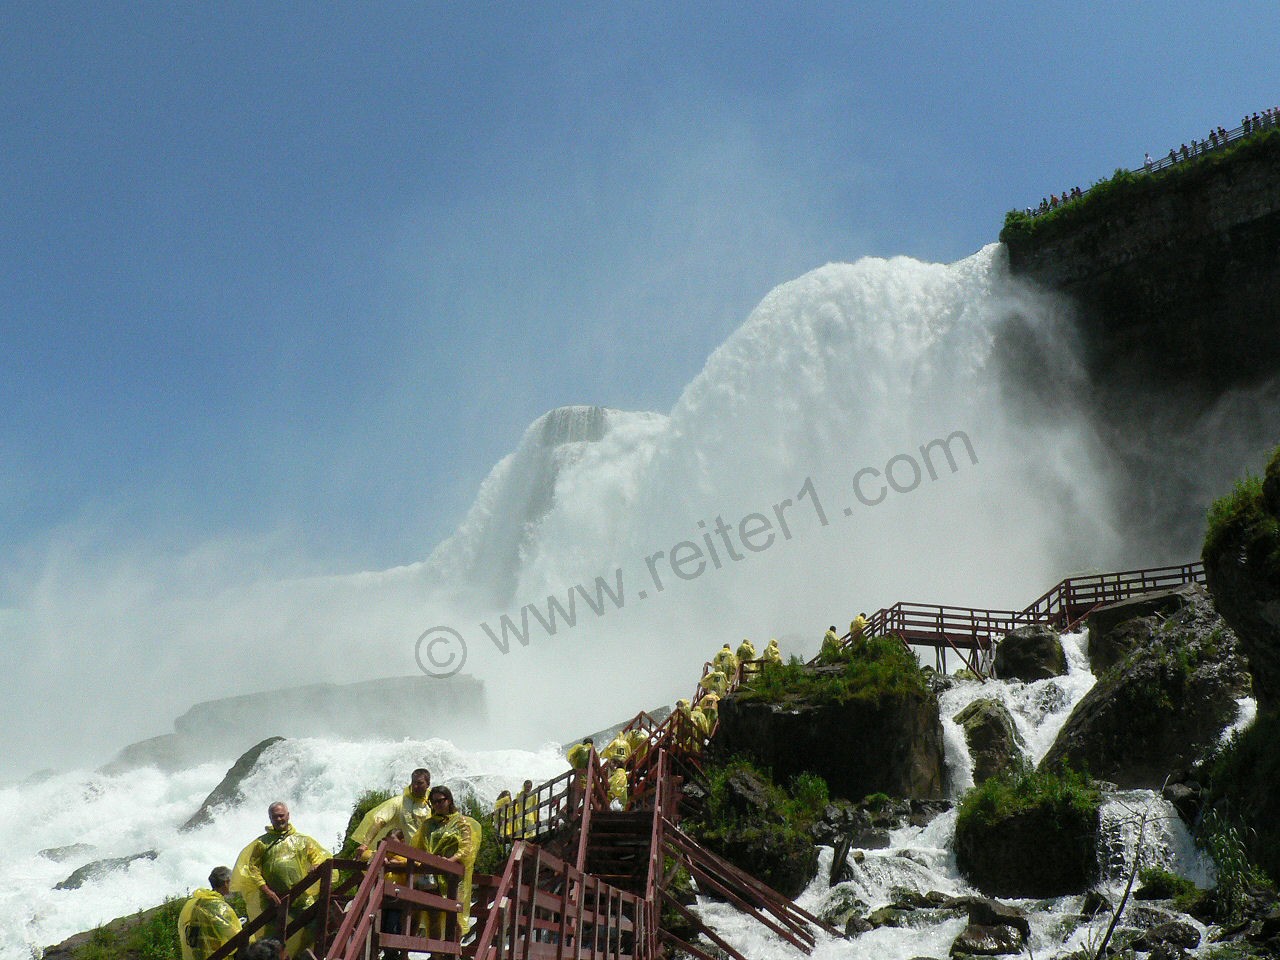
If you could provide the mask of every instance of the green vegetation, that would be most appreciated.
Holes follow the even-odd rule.
[[[1254,561],[1265,560],[1274,567],[1280,565],[1280,521],[1266,510],[1264,502],[1264,481],[1262,477],[1249,475],[1237,481],[1231,493],[1215,501],[1209,508],[1203,554],[1207,556],[1218,553],[1226,539],[1239,535],[1247,550],[1256,545],[1261,548],[1259,555],[1249,557]],[[1266,469],[1268,476],[1280,472],[1280,446],[1273,453]]]
[[[1218,913],[1224,919],[1240,917],[1252,891],[1265,890],[1274,895],[1274,888],[1267,876],[1249,860],[1242,831],[1227,818],[1214,809],[1204,818],[1197,839],[1213,858],[1217,869],[1217,883],[1216,892]]]
[[[1010,768],[966,793],[960,804],[957,816],[957,832],[964,832],[973,827],[989,827],[1021,812],[1034,810],[1048,814],[1051,821],[1061,824],[1074,824],[1096,818],[1101,801],[1100,795],[1087,776],[1064,767],[1060,773],[1038,771],[1024,763]]]
[[[1138,872],[1141,885],[1139,895],[1140,899],[1168,899],[1173,901],[1176,908],[1185,913],[1193,913],[1206,896],[1206,892],[1197,888],[1194,882],[1160,867],[1144,867]]]
[[[336,842],[337,857],[350,859],[355,857],[356,844],[349,838],[364,817],[373,808],[399,794],[397,791],[382,789],[370,789],[360,794],[353,805],[346,829]]]
[[[808,666],[793,656],[788,664],[765,664],[762,669],[736,696],[742,702],[758,701],[783,704],[799,702],[812,703],[845,703],[853,701],[880,702],[883,698],[928,694],[925,676],[913,654],[895,637],[876,637],[856,643],[839,657],[816,668]]]
[[[186,898],[180,897],[167,900],[157,907],[94,929],[91,933],[88,941],[76,950],[73,960],[168,960],[178,960],[180,953],[177,931],[177,919]]]
[[[1280,781],[1280,753],[1274,749],[1280,734],[1280,714],[1263,714],[1249,728],[1232,736],[1215,757],[1208,775],[1207,807],[1212,808],[1197,836],[1197,842],[1210,852],[1218,866],[1220,889],[1226,883],[1227,900],[1251,884],[1267,884],[1280,874],[1280,832],[1274,827],[1280,820],[1280,799],[1271,786]]]
[[[1111,178],[1096,182],[1083,196],[1040,215],[1030,216],[1019,210],[1009,210],[998,240],[1010,245],[1031,241],[1036,236],[1064,224],[1082,221],[1139,198],[1206,177],[1226,163],[1236,162],[1280,146],[1280,130],[1269,129],[1238,141],[1234,144],[1187,161],[1182,161],[1154,173],[1117,169]]]

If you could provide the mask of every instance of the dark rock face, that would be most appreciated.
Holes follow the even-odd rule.
[[[1032,625],[1019,628],[1008,634],[997,646],[994,664],[996,675],[1002,679],[1029,682],[1065,675],[1067,671],[1066,659],[1057,631],[1047,625]]]
[[[898,797],[941,798],[944,794],[945,767],[941,724],[936,696],[930,693],[912,693],[899,698],[887,697],[878,702],[853,701],[843,704],[781,706],[760,702],[743,702],[731,696],[721,703],[719,728],[710,748],[714,756],[726,758],[740,753],[771,769],[779,783],[805,771],[818,772],[826,781],[832,796],[857,800],[876,792]]]
[[[124,869],[130,864],[138,860],[154,860],[158,855],[157,850],[149,850],[123,857],[98,860],[84,865],[76,870],[66,878],[55,885],[55,890],[71,890],[78,889],[85,883],[100,879],[113,872]]]
[[[1032,323],[1013,317],[997,351],[1008,356],[1009,372],[1054,415],[1067,403],[1086,404],[1115,473],[1135,566],[1148,562],[1154,548],[1173,558],[1192,552],[1202,535],[1205,494],[1233,476],[1241,457],[1275,440],[1274,425],[1280,417],[1280,394],[1272,387],[1280,361],[1280,190],[1280,137],[1271,136],[1256,151],[1235,153],[1223,163],[1188,164],[1182,176],[1138,185],[1140,189],[1088,204],[1079,217],[1065,217],[1031,237],[1007,243],[1011,272],[1064,295],[1075,309],[1066,338],[1045,340]],[[1200,428],[1216,440],[1211,448],[1186,439]],[[1079,367],[1080,378],[1063,388],[1061,384],[1063,367]]]
[[[1239,637],[1253,675],[1255,693],[1260,711],[1273,712],[1280,709],[1280,452],[1280,448],[1273,455],[1266,469],[1261,497],[1246,505],[1209,534],[1205,542],[1203,556],[1209,588],[1219,611]]]
[[[1133,633],[1134,648],[1126,660],[1106,675],[1082,698],[1042,761],[1042,769],[1058,769],[1064,763],[1125,788],[1160,788],[1167,776],[1192,767],[1237,715],[1236,698],[1248,692],[1248,675],[1234,635],[1216,614],[1202,589],[1187,590],[1185,607],[1158,627],[1154,618],[1132,622],[1145,625]]]
[[[281,737],[271,737],[260,742],[244,753],[228,771],[223,779],[205,799],[198,810],[180,828],[184,833],[209,822],[213,811],[216,807],[234,805],[244,799],[239,786],[249,774],[261,756],[270,746],[285,739]]]
[[[1135,950],[1150,951],[1164,945],[1186,949],[1193,949],[1199,945],[1201,937],[1198,931],[1190,924],[1180,921],[1169,921],[1148,929],[1131,945]]]
[[[1184,608],[1197,588],[1190,585],[1176,589],[1158,591],[1104,605],[1091,612],[1086,619],[1088,630],[1088,652],[1092,672],[1098,677],[1123,660],[1139,643],[1150,635],[1152,628],[1165,618]]]
[[[1082,892],[1092,884],[1098,875],[1097,845],[1101,821],[1096,809],[1091,817],[1043,808],[1019,810],[990,824],[959,820],[954,843],[957,865],[969,881],[988,895],[1007,897],[1053,897]]]
[[[1021,757],[1023,742],[1014,725],[1012,717],[1002,703],[996,700],[983,698],[972,702],[954,716],[954,721],[964,729],[972,760],[975,786],[1003,771]]]

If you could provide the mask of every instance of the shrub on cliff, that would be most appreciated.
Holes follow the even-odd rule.
[[[810,704],[845,703],[857,700],[875,702],[909,693],[928,693],[925,677],[914,655],[895,637],[876,637],[856,643],[836,661],[811,668],[794,657],[786,664],[764,664],[762,670],[735,694],[742,703],[760,701],[771,703],[805,702]]]
[[[954,846],[959,869],[977,887],[990,895],[1014,897],[1052,897],[1083,891],[1096,879],[1098,872],[1097,843],[1100,825],[1100,795],[1085,776],[1068,769],[1055,773],[1038,771],[1021,764],[969,791],[961,802],[956,821]]]

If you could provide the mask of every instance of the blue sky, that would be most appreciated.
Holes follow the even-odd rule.
[[[1101,177],[1277,100],[1278,21],[1254,4],[891,4],[187,4],[12,5],[6,10],[0,80],[0,241],[5,251],[0,273],[0,606],[19,606],[54,544],[73,538],[86,552],[182,552],[214,539],[264,538],[293,565],[341,572],[418,560],[458,522],[487,471],[541,412],[569,402],[666,411],[712,351],[771,287],[829,261],[896,255],[951,262],[995,239],[1005,210]]]

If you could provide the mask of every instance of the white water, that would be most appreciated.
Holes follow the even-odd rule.
[[[17,658],[12,673],[22,678],[0,708],[33,732],[11,745],[24,768],[103,762],[125,742],[167,732],[167,721],[199,700],[319,680],[339,681],[416,672],[415,639],[435,624],[454,627],[468,643],[466,670],[488,683],[497,744],[508,745],[515,724],[526,746],[569,735],[558,713],[566,676],[574,676],[582,724],[590,728],[667,700],[723,639],[794,637],[814,651],[827,625],[900,600],[1020,607],[1071,571],[1116,568],[1124,547],[1111,528],[1091,428],[1067,408],[1055,412],[1055,424],[1028,424],[1003,382],[997,351],[1002,324],[1017,314],[1045,341],[1057,336],[1058,308],[1009,279],[1002,248],[995,244],[953,265],[899,258],[827,265],[773,290],[713,355],[667,414],[584,409],[553,412],[532,425],[514,452],[495,467],[457,531],[419,564],[356,575],[318,576],[309,562],[274,571],[272,543],[221,542],[180,557],[114,554],[98,530],[81,540],[70,530],[0,620],[0,637]],[[611,583],[623,576],[626,608],[593,615],[579,597],[576,625],[549,636],[537,626],[503,655],[481,628],[510,615],[600,577]],[[698,549],[719,518],[731,529],[737,560],[722,555],[687,580],[671,570],[677,543]],[[773,540],[755,552],[743,548],[742,521],[754,513],[773,526]],[[920,448],[958,433],[968,440],[974,459],[956,441],[954,470],[935,447],[930,459]],[[219,670],[191,670],[192,657],[217,651]],[[95,693],[104,676],[117,677],[115,699]],[[56,698],[77,701],[74,719],[49,703]],[[250,743],[271,731],[245,732]],[[885,483],[891,461],[896,490]]]
[[[168,776],[149,768],[118,776],[81,772],[62,774],[37,784],[0,789],[0,944],[0,960],[29,960],[33,951],[111,919],[205,886],[212,866],[232,864],[240,850],[266,826],[266,806],[278,798],[289,802],[297,828],[335,850],[355,799],[365,789],[404,786],[412,769],[424,765],[433,771],[433,781],[460,790],[468,786],[489,804],[503,788],[515,790],[526,777],[541,782],[563,771],[563,756],[557,749],[464,753],[443,740],[361,743],[306,739],[285,741],[271,746],[242,786],[245,803],[219,811],[208,825],[186,834],[177,830],[221,779],[234,758]],[[98,859],[126,856],[149,849],[158,850],[156,860],[140,861],[77,890],[56,891],[52,888],[79,866]],[[93,845],[94,849],[59,864],[38,854],[38,850],[78,843]]]

